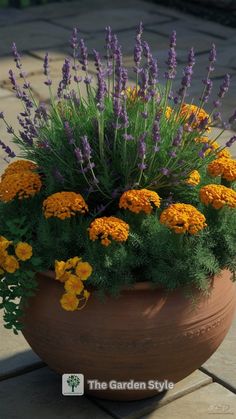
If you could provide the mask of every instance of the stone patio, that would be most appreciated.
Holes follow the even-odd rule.
[[[213,41],[218,49],[217,64],[213,79],[214,83],[213,98],[226,72],[232,75],[232,86],[221,110],[224,118],[230,116],[236,107],[236,57],[234,53],[236,45],[236,30],[211,22],[203,22],[197,18],[147,1],[131,0],[98,1],[92,0],[71,1],[73,2],[52,4],[21,10],[0,10],[0,92],[0,110],[4,110],[11,124],[16,127],[16,114],[19,110],[19,105],[15,100],[8,81],[8,70],[14,64],[9,56],[12,41],[17,41],[19,50],[23,50],[23,61],[38,100],[47,100],[47,90],[43,83],[42,65],[45,50],[51,53],[51,68],[52,78],[55,85],[60,80],[60,70],[64,57],[69,54],[68,41],[73,26],[80,28],[80,35],[85,39],[90,51],[94,48],[103,50],[104,35],[103,31],[106,25],[112,25],[124,47],[125,61],[128,67],[132,67],[133,40],[136,26],[141,19],[144,23],[145,39],[150,42],[155,54],[159,59],[160,75],[164,74],[164,68],[168,44],[168,36],[172,29],[176,29],[178,38],[178,53],[180,68],[177,78],[177,86],[182,76],[181,69],[186,61],[187,53],[186,49],[194,45],[197,57],[195,69],[195,79],[190,94],[197,98],[207,64],[207,57]],[[83,397],[62,397],[61,392],[61,378],[50,370],[30,349],[22,336],[17,337],[0,325],[0,419],[6,419],[48,419],[67,418],[96,419],[113,417],[121,419],[150,418],[179,418],[204,419],[213,414],[214,419],[223,419],[227,413],[231,417],[236,417],[236,376],[235,371],[236,319],[230,332],[217,352],[197,371],[175,386],[175,388],[164,395],[138,402],[111,402]],[[0,139],[10,141],[0,123]],[[221,142],[236,133],[226,131],[222,137]],[[236,157],[236,145],[233,152]],[[1,165],[1,171],[4,166],[4,161]],[[4,157],[1,150],[0,157]]]

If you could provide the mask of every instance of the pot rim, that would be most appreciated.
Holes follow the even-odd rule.
[[[155,290],[159,290],[167,292],[171,292],[182,290],[187,287],[180,287],[173,289],[168,289],[163,287],[163,286],[155,284],[150,281],[140,281],[142,282],[138,282],[121,287],[121,291],[131,291],[135,290],[140,291],[151,290],[151,289]],[[48,271],[39,272],[38,274],[51,279],[55,279],[55,272],[51,270],[46,270]],[[220,277],[224,271],[229,269],[221,269],[221,271],[217,274],[212,276],[208,276],[211,281],[211,287],[213,283],[213,282],[216,277]]]

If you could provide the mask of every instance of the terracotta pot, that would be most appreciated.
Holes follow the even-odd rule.
[[[232,322],[236,303],[236,293],[235,284],[230,280],[231,274],[226,270],[212,280],[212,288],[209,298],[194,290],[197,301],[196,306],[184,296],[182,288],[169,294],[159,289],[153,289],[149,283],[139,283],[132,289],[122,291],[121,296],[116,299],[107,296],[105,304],[92,295],[86,307],[82,311],[66,312],[60,306],[59,301],[63,292],[62,284],[54,280],[52,274],[38,274],[39,288],[36,296],[32,298],[25,313],[23,334],[34,351],[54,370],[60,373],[84,373],[85,379],[96,379],[107,382],[111,380],[124,381],[134,380],[145,382],[153,380],[178,382],[203,364],[213,353],[223,340]],[[85,384],[86,392],[98,397],[116,400],[136,400],[156,395],[156,390],[89,391]]]

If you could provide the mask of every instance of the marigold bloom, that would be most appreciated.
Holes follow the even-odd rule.
[[[82,196],[80,194],[73,192],[68,192],[58,192],[51,195],[43,201],[43,207],[45,218],[56,217],[60,219],[63,220],[66,218],[69,218],[77,213],[84,213],[88,211],[88,207]]]
[[[6,272],[11,273],[13,273],[20,268],[19,263],[15,257],[11,255],[7,255],[3,264],[2,263],[2,267]]]
[[[122,93],[127,97],[127,101],[134,102],[138,99],[139,95],[139,92],[140,88],[138,87],[139,88],[129,86],[129,87],[126,88]]]
[[[168,227],[173,230],[178,234],[186,233],[187,232],[191,234],[195,234],[207,226],[205,216],[194,207],[188,204],[176,203],[177,204],[172,204],[162,212],[160,218],[160,222]]]
[[[15,249],[15,253],[19,260],[24,261],[25,261],[31,258],[32,256],[33,251],[32,250],[32,246],[25,242],[18,242]]]
[[[194,127],[198,126],[200,122],[206,118],[208,118],[208,119],[210,123],[210,117],[208,113],[202,108],[199,108],[198,106],[191,104],[184,103],[181,108],[180,116],[183,117],[188,118],[193,114],[195,115],[195,119],[193,125]]]
[[[37,165],[31,161],[27,160],[18,160],[9,164],[5,170],[1,177],[3,179],[7,176],[13,174],[28,171],[32,171],[37,169]]]
[[[228,181],[235,181],[236,179],[236,161],[232,159],[225,157],[220,157],[222,158],[218,158],[210,163],[208,166],[208,172],[211,176],[215,177],[218,176],[222,176],[222,178]]]
[[[76,267],[79,261],[80,262],[81,260],[82,259],[76,256],[75,257],[68,259],[65,263],[65,269],[71,269]]]
[[[87,262],[80,262],[82,263],[78,263],[75,269],[76,275],[83,281],[87,280],[91,275],[93,270],[91,265]]]
[[[64,261],[60,261],[56,260],[55,263],[55,269],[56,279],[62,281],[60,282],[64,282],[64,277],[62,280],[62,278],[64,275],[66,271],[66,263]]]
[[[42,186],[41,179],[40,181],[40,176],[36,173],[29,171],[21,172],[5,176],[3,180],[0,183],[0,200],[4,202],[8,202],[16,198],[20,199],[32,197],[39,192]]]
[[[165,112],[165,117],[168,119],[171,117],[173,110],[171,107],[167,106]]]
[[[78,295],[83,291],[84,287],[83,283],[80,278],[79,279],[76,275],[70,274],[70,275],[64,286],[66,291],[69,293],[75,294]]]
[[[128,209],[132,212],[137,213],[143,212],[149,215],[152,211],[154,206],[158,208],[160,207],[160,203],[161,199],[157,193],[156,192],[145,189],[140,189],[142,190],[129,190],[123,193],[120,199],[119,203],[119,207],[121,208]]]
[[[12,241],[7,240],[4,236],[0,236],[0,251],[5,251],[12,243]]]
[[[207,205],[211,205],[213,208],[218,209],[223,208],[221,207],[227,206],[231,208],[235,208],[236,206],[236,192],[233,190],[224,186],[224,185],[211,184],[205,186],[201,188],[200,193],[200,199],[203,204]]]
[[[93,241],[98,240],[96,239],[101,238],[101,242],[104,246],[108,246],[111,242],[110,237],[114,240],[119,242],[123,242],[128,239],[129,231],[129,225],[121,219],[112,216],[110,217],[103,217],[95,219],[91,224],[88,230],[90,239]]]
[[[67,293],[65,293],[60,300],[61,305],[64,310],[69,311],[75,311],[78,307],[79,303],[79,299],[77,298],[75,294]]]
[[[191,186],[196,186],[200,183],[201,179],[199,172],[196,170],[195,170],[191,172],[188,179],[184,182],[188,185]]]

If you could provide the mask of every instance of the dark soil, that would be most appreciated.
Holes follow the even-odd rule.
[[[215,22],[235,28],[236,28],[236,10],[231,10],[226,8],[220,7],[215,6],[211,4],[199,4],[198,2],[185,0],[152,0],[153,3],[160,4],[180,10],[184,12],[198,16],[205,20],[211,20]],[[218,1],[216,0],[216,5]]]

